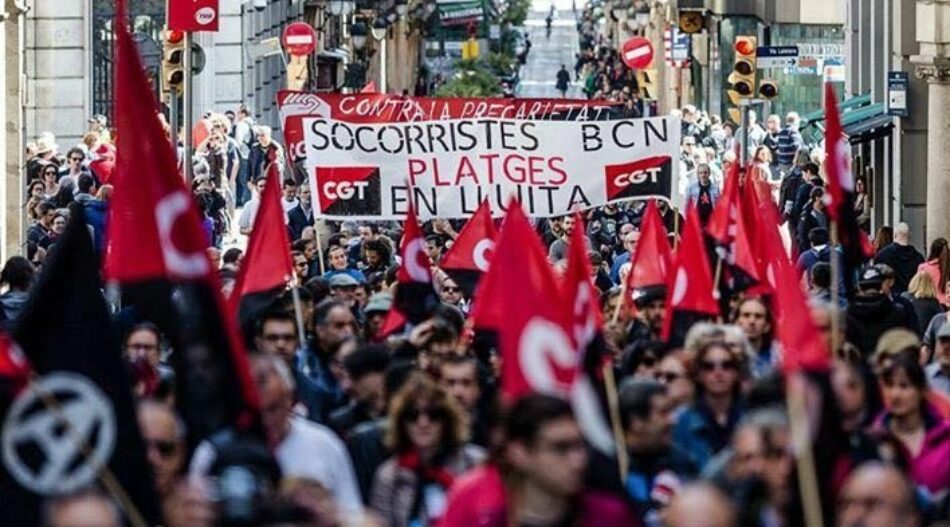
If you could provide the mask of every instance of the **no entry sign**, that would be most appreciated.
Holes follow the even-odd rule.
[[[295,22],[288,25],[285,29],[282,35],[282,44],[287,53],[292,56],[306,56],[310,54],[315,50],[317,41],[317,34],[313,27],[303,22]]]
[[[649,39],[642,37],[633,37],[622,44],[621,52],[621,56],[624,63],[629,67],[633,69],[643,69],[648,67],[653,61],[654,51],[653,47]]]

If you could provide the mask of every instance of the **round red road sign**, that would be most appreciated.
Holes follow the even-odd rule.
[[[289,55],[296,56],[305,56],[310,54],[315,50],[317,42],[317,33],[313,27],[303,22],[295,22],[286,26],[283,32],[281,40],[285,50]]]
[[[650,40],[644,37],[633,37],[622,44],[621,51],[621,56],[624,63],[629,67],[633,69],[643,69],[647,67],[653,62],[654,50]]]

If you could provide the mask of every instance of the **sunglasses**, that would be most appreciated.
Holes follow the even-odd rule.
[[[702,361],[701,366],[702,370],[708,372],[713,371],[716,369],[720,369],[724,371],[733,371],[737,369],[736,361],[730,360],[724,361]]]
[[[79,162],[83,161],[83,158],[76,157],[72,157],[71,159],[70,157],[70,161]]]
[[[461,290],[457,287],[443,287],[443,291],[449,293],[457,293]]]
[[[144,440],[146,450],[154,448],[162,458],[167,458],[174,454],[178,447],[177,442],[170,440]]]
[[[414,422],[424,415],[431,421],[441,421],[447,417],[447,410],[443,407],[426,408],[408,407],[404,413],[404,417],[407,422]]]
[[[666,383],[671,383],[683,377],[683,375],[679,373],[675,372],[657,372],[656,375],[656,379],[661,382]]]

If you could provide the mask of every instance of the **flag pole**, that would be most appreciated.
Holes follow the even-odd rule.
[[[620,471],[621,482],[625,479],[629,468],[629,460],[625,445],[624,433],[620,415],[618,389],[616,383],[612,362],[606,362],[603,367],[605,386],[616,451],[618,467]]]
[[[618,321],[620,313],[626,303],[626,299],[628,284],[629,276],[624,278],[621,284],[620,296],[620,300],[614,310],[611,320],[612,323],[616,323]],[[629,272],[633,273],[632,264]]]
[[[299,279],[295,277],[294,278],[291,283],[291,289],[298,335],[298,341],[300,346],[303,347],[306,341],[305,327],[303,318],[302,305],[298,289]]]
[[[835,252],[838,242],[837,222],[834,219],[829,222],[831,246],[830,255],[831,279],[831,291],[832,315],[831,320],[832,342],[832,349],[828,351],[834,356],[840,346],[841,342],[841,330],[839,317],[837,315],[840,303],[840,283],[841,277],[840,260]]]
[[[798,484],[802,502],[805,523],[805,527],[824,527],[823,518],[818,487],[817,471],[815,465],[808,422],[804,389],[804,380],[801,373],[797,373],[787,379],[789,384],[787,400],[787,407],[789,415],[789,421],[796,458],[796,468],[798,476]]]
[[[322,242],[321,238],[320,229],[318,228],[317,221],[314,221],[314,228],[315,238],[317,245],[317,251],[320,273],[322,277],[326,272],[325,265]]]

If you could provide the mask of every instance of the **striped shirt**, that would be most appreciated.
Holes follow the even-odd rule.
[[[790,126],[785,126],[779,133],[777,137],[777,163],[781,166],[789,166],[793,164],[796,153],[803,145],[802,137],[797,128]]]

